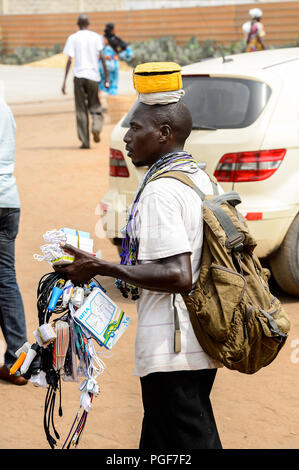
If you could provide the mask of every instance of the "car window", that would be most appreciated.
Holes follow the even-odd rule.
[[[130,126],[131,116],[132,118],[133,113],[136,108],[138,104],[138,100],[136,100],[136,101],[125,116],[121,124],[121,127],[129,128]]]
[[[234,128],[242,128],[251,125],[258,117],[267,103],[271,94],[271,88],[265,83],[253,80],[234,78],[213,77],[205,76],[183,76],[183,86],[185,93],[183,100],[191,112],[194,129],[199,128],[223,129]],[[139,101],[136,102],[127,114],[122,122],[122,127],[129,127],[130,119]]]
[[[199,76],[185,76],[183,79],[183,86],[185,93],[183,100],[191,112],[194,128],[204,126],[218,129],[233,128],[240,128],[249,126],[256,120],[264,108],[271,94],[271,89],[267,84],[259,81],[236,78],[230,78]]]

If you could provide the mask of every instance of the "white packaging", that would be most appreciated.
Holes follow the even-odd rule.
[[[127,328],[131,321],[129,317],[124,313],[122,309],[118,306],[99,288],[94,288],[91,294],[87,297],[82,306],[73,314],[74,320],[88,330],[92,336],[96,339],[99,344],[110,350]]]

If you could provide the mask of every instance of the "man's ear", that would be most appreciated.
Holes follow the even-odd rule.
[[[160,142],[167,142],[171,136],[172,135],[172,131],[171,127],[167,124],[164,124],[160,126]]]

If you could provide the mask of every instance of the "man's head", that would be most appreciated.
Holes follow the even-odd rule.
[[[88,27],[90,23],[87,15],[83,14],[80,14],[77,20],[77,24],[80,29],[84,29],[88,28]]]
[[[141,103],[138,104],[130,120],[130,127],[124,138],[128,155],[132,159],[132,163],[137,167],[144,166],[150,166],[165,154],[183,149],[185,142],[191,131],[192,127],[192,119],[188,109],[180,100],[179,102],[166,105],[149,105]]]

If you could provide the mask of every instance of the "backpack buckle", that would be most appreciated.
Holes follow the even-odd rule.
[[[243,251],[244,247],[243,240],[244,242],[245,236],[243,232],[238,232],[238,233],[227,238],[225,244],[226,248],[234,250],[236,252],[238,252]]]

